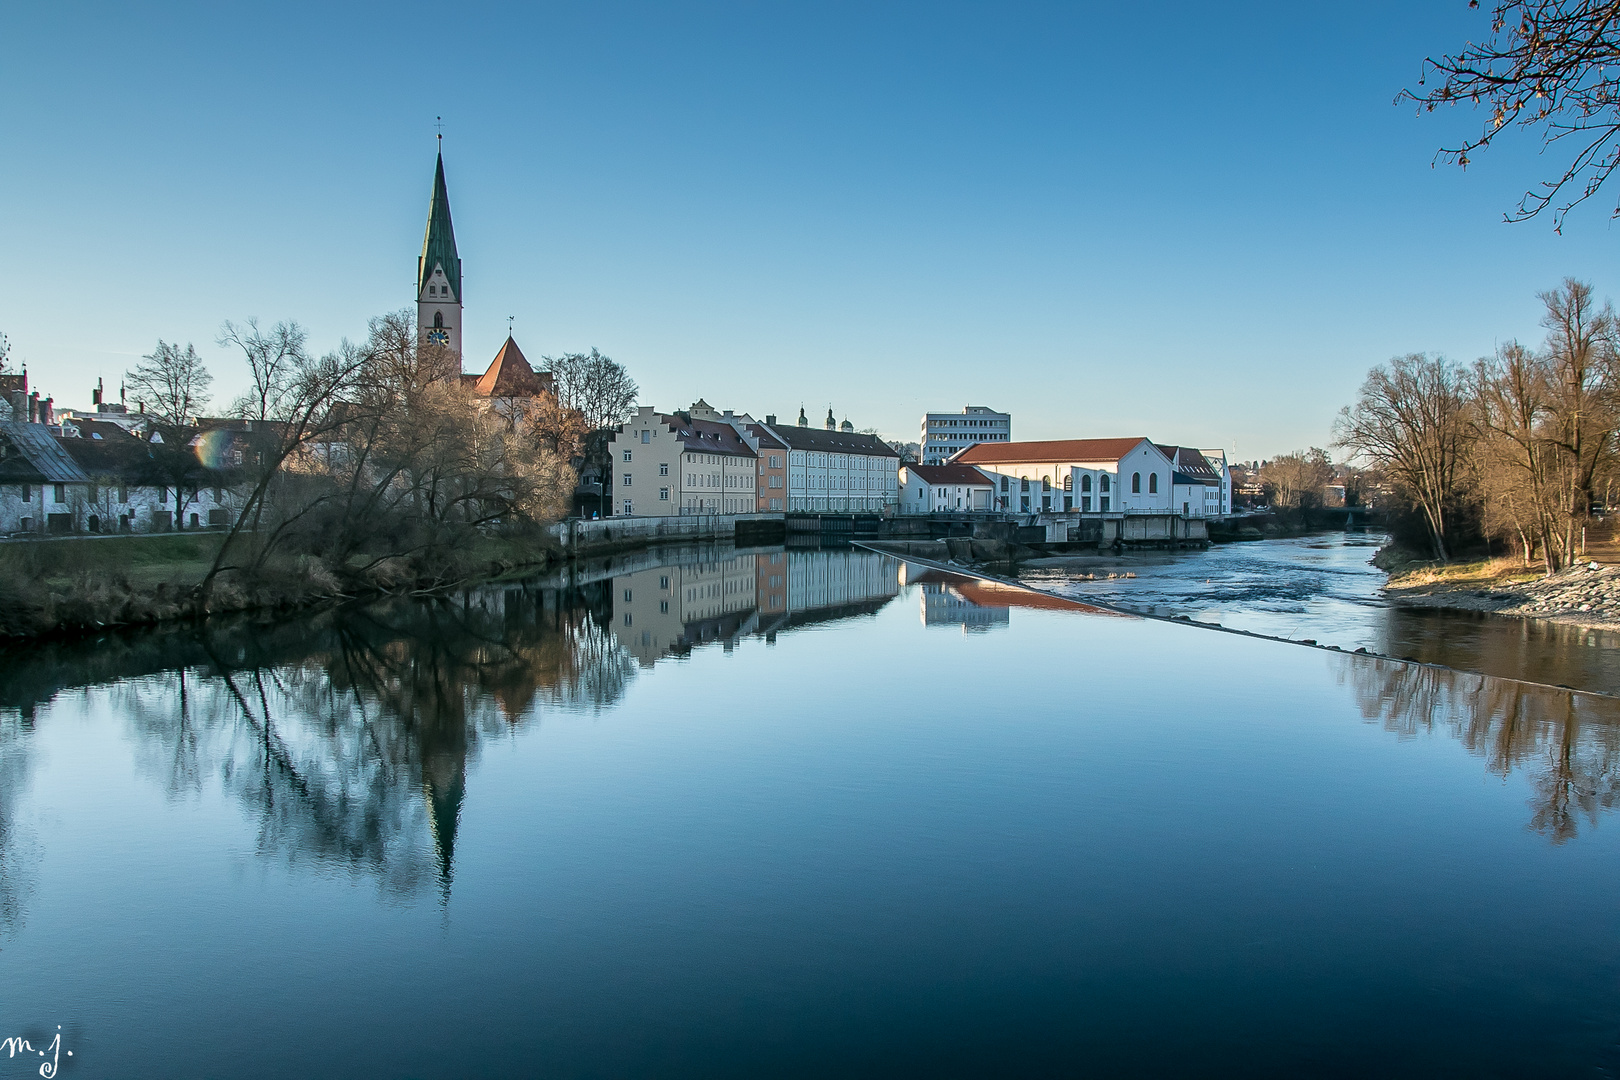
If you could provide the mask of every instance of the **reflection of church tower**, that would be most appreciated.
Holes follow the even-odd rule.
[[[423,249],[418,268],[418,329],[422,339],[438,342],[460,354],[462,347],[462,295],[461,266],[455,243],[441,151],[438,157],[432,198]]]
[[[464,745],[459,750],[446,749],[423,756],[423,791],[430,817],[430,823],[439,864],[440,889],[447,901],[453,874],[454,848],[465,791],[466,749]]]

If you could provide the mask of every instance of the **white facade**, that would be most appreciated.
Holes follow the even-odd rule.
[[[967,405],[961,413],[929,413],[922,419],[919,458],[921,463],[927,465],[942,465],[954,454],[980,442],[994,442],[1003,443],[1011,441],[1010,414],[996,411],[987,407]]]
[[[995,481],[977,471],[963,466],[902,466],[899,471],[900,513],[909,514],[990,512],[995,505]]]
[[[1232,479],[1230,467],[1225,450],[1220,449],[1202,449],[1201,452],[1216,472],[1220,482],[1216,500],[1216,509],[1213,516],[1226,517],[1232,515]]]
[[[1172,463],[1149,439],[1135,440],[1079,440],[1025,445],[1051,449],[1045,460],[997,461],[974,460],[971,465],[982,473],[994,474],[998,480],[994,497],[996,509],[1015,514],[1065,511],[1089,513],[1170,512],[1172,505]],[[1093,444],[1130,445],[1126,451],[1091,450]]]

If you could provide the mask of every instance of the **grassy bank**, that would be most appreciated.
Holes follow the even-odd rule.
[[[0,637],[25,637],[90,631],[109,626],[148,624],[228,611],[289,609],[369,595],[442,589],[524,569],[540,569],[557,559],[556,544],[544,537],[480,536],[449,551],[388,556],[357,556],[345,565],[332,565],[316,554],[287,555],[271,559],[248,579],[233,574],[218,580],[205,609],[199,609],[199,587],[217,555],[222,534],[198,532],[144,536],[66,537],[0,544]]]

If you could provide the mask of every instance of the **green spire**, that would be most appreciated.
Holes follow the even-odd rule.
[[[450,284],[452,295],[458,303],[462,300],[459,258],[457,254],[441,151],[438,158],[432,199],[422,255],[419,261],[418,293],[420,297],[435,267],[441,265]]]

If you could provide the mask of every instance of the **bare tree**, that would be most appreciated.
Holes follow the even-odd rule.
[[[1568,149],[1562,174],[1527,191],[1515,210],[1506,214],[1507,221],[1525,221],[1552,205],[1555,228],[1560,228],[1568,211],[1597,192],[1620,162],[1620,0],[1500,0],[1494,5],[1488,39],[1467,43],[1458,54],[1426,59],[1417,89],[1404,89],[1396,100],[1415,102],[1424,113],[1465,103],[1488,111],[1480,135],[1439,151],[1438,157],[1466,169],[1471,155],[1490,146],[1504,130],[1515,126],[1539,131],[1544,148]],[[1479,8],[1479,0],[1470,0],[1469,8]]]
[[[554,358],[543,358],[543,367],[553,375],[558,402],[565,408],[577,409],[582,415],[588,429],[594,431],[617,426],[625,421],[640,389],[624,367],[593,348],[589,354],[567,354]]]
[[[159,420],[176,425],[186,425],[205,408],[209,401],[208,389],[213,379],[190,343],[183,350],[176,344],[168,344],[160,339],[154,352],[143,357],[141,363],[125,374],[125,383],[131,394]]]
[[[260,329],[257,318],[249,318],[241,326],[226,320],[216,342],[222,347],[234,346],[241,351],[249,369],[251,389],[233,403],[232,414],[244,418],[262,420],[270,419],[281,412],[282,399],[292,390],[298,372],[306,361],[305,348],[308,333],[295,321],[280,321],[266,331]]]
[[[0,374],[10,373],[10,365],[11,347],[8,339],[4,333],[0,333]]]
[[[1406,494],[1423,515],[1436,559],[1447,560],[1447,524],[1462,496],[1465,458],[1471,444],[1472,430],[1464,377],[1453,362],[1412,353],[1371,370],[1354,405],[1342,410],[1335,424],[1336,442],[1356,455],[1380,467],[1388,479]]]

